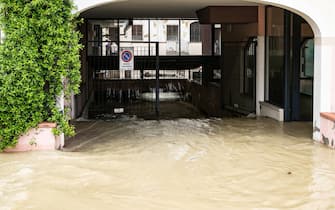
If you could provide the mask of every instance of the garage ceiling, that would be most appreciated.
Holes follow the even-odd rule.
[[[196,18],[196,11],[200,9],[204,8],[208,6],[257,6],[257,4],[252,3],[241,0],[119,0],[107,4],[101,5],[83,12],[80,16],[87,18],[154,18]]]

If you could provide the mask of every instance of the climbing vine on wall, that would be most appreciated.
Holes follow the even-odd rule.
[[[19,137],[30,129],[36,127],[39,123],[44,121],[55,122],[58,124],[56,134],[63,132],[67,135],[74,135],[74,129],[68,123],[68,114],[65,112],[61,112],[56,103],[57,96],[64,94],[66,99],[73,93],[75,94],[79,92],[80,79],[80,59],[79,54],[81,47],[79,43],[80,37],[80,33],[76,31],[77,23],[77,17],[72,12],[74,9],[73,2],[69,0],[0,0],[0,27],[6,36],[4,42],[0,47],[0,151],[8,147],[15,146]]]

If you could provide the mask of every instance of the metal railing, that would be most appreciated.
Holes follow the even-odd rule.
[[[93,73],[93,77],[94,89],[96,96],[96,101],[95,105],[99,106],[103,106],[106,102],[106,94],[112,91],[108,85],[111,83],[106,83],[106,80],[134,80],[143,81],[145,76],[144,74],[144,70],[131,70],[125,71],[109,69],[110,63],[109,59],[102,60],[98,56],[90,59],[88,64],[89,68],[89,72]],[[129,42],[119,42],[123,44],[123,46],[118,46],[117,49],[111,46],[104,49],[107,55],[109,52],[119,58],[120,47],[130,46],[135,43],[138,44],[150,44],[155,51],[154,55],[155,57],[155,70],[151,70],[150,72],[146,72],[151,77],[150,79],[155,81],[154,85],[155,93],[155,108],[156,116],[159,117],[160,107],[160,78],[161,74],[160,69],[159,44],[158,42],[147,42],[133,41]],[[129,96],[135,91],[128,88],[123,91],[129,92]],[[134,50],[135,57],[139,54],[139,50]],[[117,63],[119,59],[115,59],[113,61]],[[121,91],[122,91],[122,88],[117,88]],[[101,48],[99,48],[99,49],[101,54]]]

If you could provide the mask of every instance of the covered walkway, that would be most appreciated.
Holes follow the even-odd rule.
[[[320,141],[323,139],[320,132],[321,112],[334,112],[335,104],[331,89],[334,89],[332,79],[334,63],[335,41],[335,32],[333,27],[329,27],[334,18],[327,0],[317,1],[310,0],[306,2],[301,2],[285,0],[274,0],[268,1],[254,0],[250,1],[238,0],[211,0],[206,2],[198,0],[186,1],[182,2],[178,1],[138,1],[134,0],[122,1],[103,1],[91,0],[89,1],[77,1],[78,11],[86,18],[140,18],[197,18],[201,9],[212,6],[220,7],[225,6],[253,6],[259,8],[257,18],[258,25],[256,30],[257,46],[257,57],[255,77],[255,110],[257,115],[265,115],[261,111],[273,106],[265,106],[261,109],[263,101],[269,102],[271,91],[267,86],[269,79],[268,67],[263,63],[270,62],[264,58],[267,46],[266,43],[268,31],[266,31],[265,19],[269,13],[266,13],[264,6],[268,5],[278,7],[297,14],[303,18],[310,26],[314,36],[314,41],[315,45],[314,56],[315,62],[311,65],[314,67],[313,94],[313,103],[308,102],[309,109],[313,108],[313,139]],[[301,109],[299,103],[306,103],[306,97],[302,97],[299,102],[292,101],[284,96],[284,104],[278,106],[274,113],[267,114],[280,120],[299,119],[298,115],[292,114],[290,110]],[[235,109],[240,107],[239,103],[230,102],[229,108]],[[300,116],[302,118],[311,118],[307,111],[299,110],[305,117]],[[229,21],[216,21],[216,23],[235,24],[231,20]],[[226,94],[226,100],[237,100]],[[287,86],[285,91],[291,90],[292,86]],[[278,96],[277,92],[272,92],[276,98]],[[232,18],[236,21],[238,19],[241,24],[241,19]],[[292,94],[284,91],[284,95]],[[275,103],[270,102],[271,105],[279,105]],[[204,19],[200,20],[204,24]],[[221,20],[225,18],[221,16]],[[211,18],[216,18],[212,15]],[[84,101],[84,99],[78,99]]]

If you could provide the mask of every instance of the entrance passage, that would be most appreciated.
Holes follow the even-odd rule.
[[[205,57],[199,56],[159,56],[159,44],[151,42],[157,48],[151,56],[137,56],[138,53],[136,47],[129,47],[134,49],[135,55],[135,70],[113,70],[118,68],[118,61],[119,57],[101,56],[90,57],[88,61],[89,67],[93,73],[93,97],[89,107],[88,117],[92,119],[102,119],[115,118],[126,115],[130,116],[134,116],[145,119],[149,119],[192,118],[197,118],[203,116],[199,110],[192,104],[192,86],[199,85],[201,85],[201,76],[204,65],[209,62],[217,63],[218,69],[218,58]],[[146,44],[143,42],[121,42],[121,49],[138,44]],[[218,101],[221,95],[218,95]]]
[[[200,24],[197,19],[117,19],[103,20],[87,19],[82,30],[85,38],[86,51],[84,65],[87,73],[84,77],[86,81],[82,87],[82,92],[86,93],[87,102],[86,107],[81,114],[90,119],[112,119],[126,116],[147,119],[158,119],[195,118],[206,116],[221,117],[227,111],[246,115],[255,112],[256,106],[255,78],[256,68],[256,48],[257,40],[254,35],[245,34],[246,40],[237,42],[223,39],[223,24]],[[134,64],[131,69],[125,69],[120,64],[120,56],[125,48],[132,51]]]
[[[89,73],[87,77],[89,100],[87,107],[87,117],[91,119],[107,119],[127,116],[148,119],[197,118],[204,116],[203,108],[199,105],[204,104],[204,96],[210,92],[215,93],[215,97],[208,102],[217,104],[211,112],[220,115],[222,110],[221,100],[222,96],[221,87],[220,45],[216,42],[213,46],[217,53],[203,54],[203,43],[200,37],[202,27],[196,19],[171,20],[167,19],[160,20],[152,19],[140,19],[128,20],[119,19],[115,20],[87,20],[85,24],[87,41],[87,69]],[[123,69],[120,63],[120,57],[123,49],[131,49],[134,58],[134,66],[130,69]],[[216,88],[216,92],[211,91]]]
[[[193,18],[186,18],[182,15],[158,19],[143,11],[139,17],[150,16],[146,18],[116,18],[105,13],[106,19],[94,19],[94,12],[107,11],[100,7],[92,9],[82,14],[85,21],[82,27],[84,50],[82,54],[82,78],[81,95],[76,98],[74,118],[81,116],[92,119],[108,119],[126,116],[153,119],[196,118],[200,116],[220,117],[226,114],[256,116],[256,108],[258,116],[267,116],[280,121],[311,121],[313,117],[314,35],[308,23],[299,16],[283,9],[270,6],[210,6],[193,10]],[[129,69],[120,64],[120,55],[125,48],[132,51],[134,65]],[[135,16],[128,11],[129,17]]]

